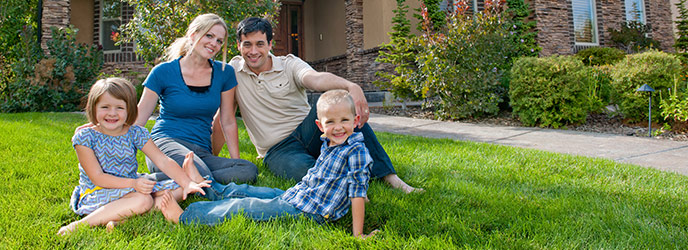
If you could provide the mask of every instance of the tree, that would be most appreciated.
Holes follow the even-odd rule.
[[[134,19],[122,26],[123,36],[121,42],[125,43],[132,42],[136,43],[136,52],[146,63],[152,63],[164,53],[164,49],[173,42],[176,38],[184,36],[187,28],[190,23],[197,15],[207,13],[215,13],[222,17],[228,25],[229,30],[228,39],[230,55],[239,54],[233,45],[235,25],[246,17],[256,16],[270,19],[279,14],[280,0],[249,0],[237,1],[215,0],[188,0],[184,1],[174,0],[122,0],[135,7]]]
[[[686,7],[686,3],[688,0],[680,0],[676,5],[679,14],[676,22],[677,26],[677,37],[675,42],[674,47],[677,53],[684,64],[688,61],[688,8]]]

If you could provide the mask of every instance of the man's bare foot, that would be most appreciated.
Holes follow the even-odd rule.
[[[179,223],[179,217],[183,212],[182,208],[178,204],[174,198],[171,193],[168,192],[161,196],[160,210],[168,221],[172,222],[176,224]]]
[[[193,152],[189,152],[185,157],[184,161],[182,166],[183,170],[191,180],[197,183],[201,183],[205,180],[200,174],[197,169],[193,161]]]
[[[80,225],[81,222],[79,221],[75,221],[63,227],[62,227],[58,230],[57,235],[59,235],[64,236],[69,234],[76,230]]]
[[[388,184],[394,188],[398,188],[408,194],[414,192],[423,192],[425,191],[421,188],[415,188],[409,185],[399,178],[398,175],[394,174],[389,174],[391,175],[388,175],[383,178]]]

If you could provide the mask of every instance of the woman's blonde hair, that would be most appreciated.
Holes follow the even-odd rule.
[[[225,29],[225,35],[221,53],[222,53],[222,61],[226,63],[226,57],[228,32],[228,28],[224,20],[216,14],[209,13],[197,16],[190,24],[184,37],[178,38],[169,46],[167,47],[163,56],[163,61],[170,61],[186,55],[190,53],[194,45],[214,26],[219,24]],[[193,34],[201,34],[196,37],[195,41],[191,41],[190,39]],[[224,70],[224,63],[223,68]]]
[[[123,78],[113,77],[98,80],[91,88],[88,95],[85,111],[88,121],[96,126],[98,124],[96,116],[97,107],[96,106],[101,96],[106,93],[117,99],[123,100],[125,102],[127,111],[127,118],[124,124],[133,125],[136,120],[138,112],[137,107],[137,95],[134,86],[127,80]]]

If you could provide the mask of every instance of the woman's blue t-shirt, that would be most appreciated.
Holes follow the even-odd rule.
[[[161,63],[153,68],[144,82],[143,85],[159,95],[160,109],[160,114],[151,132],[151,137],[155,139],[160,138],[176,138],[199,145],[211,152],[211,146],[212,120],[221,103],[221,93],[233,89],[237,84],[234,69],[226,63],[223,71],[222,67],[224,63],[218,61],[208,60],[212,66],[211,86],[204,92],[195,92],[190,90],[183,80],[179,62],[180,57],[172,61]]]

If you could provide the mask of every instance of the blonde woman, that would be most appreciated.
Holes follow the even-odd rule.
[[[210,175],[215,180],[221,183],[254,181],[257,175],[257,168],[253,163],[239,158],[238,136],[235,112],[235,88],[237,84],[234,69],[225,63],[226,59],[227,26],[223,19],[214,14],[204,14],[195,18],[189,26],[185,36],[177,39],[168,47],[164,56],[165,62],[161,63],[153,68],[144,82],[144,90],[138,105],[139,114],[135,124],[144,126],[157,105],[160,104],[160,113],[151,132],[154,143],[168,156],[181,165],[187,152],[194,151],[194,164],[202,176]],[[227,142],[231,159],[213,155],[211,148],[211,125],[218,108],[224,138]],[[168,179],[148,157],[146,161],[150,171],[157,180]],[[222,51],[222,61],[216,61],[212,58]]]

